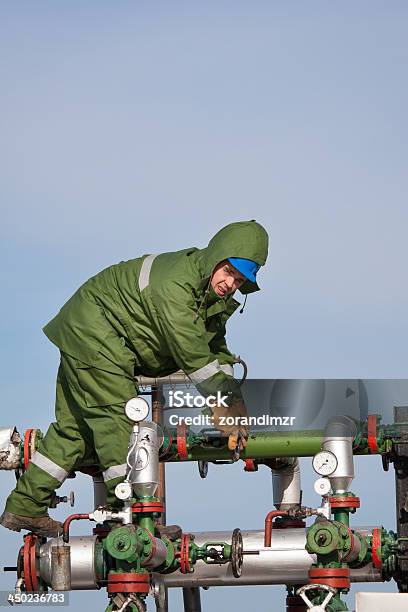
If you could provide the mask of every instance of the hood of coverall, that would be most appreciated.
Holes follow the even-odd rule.
[[[265,229],[258,223],[254,220],[231,223],[221,229],[210,241],[207,247],[201,250],[200,257],[203,276],[203,283],[207,282],[217,264],[225,259],[237,257],[251,260],[262,266],[265,264],[268,253],[268,235]],[[259,290],[257,283],[246,280],[238,290],[243,294],[248,294]]]

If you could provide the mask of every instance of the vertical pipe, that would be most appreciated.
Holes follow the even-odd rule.
[[[97,473],[92,476],[93,481],[94,493],[94,506],[95,510],[98,506],[106,506],[107,504],[106,491],[106,487],[105,483],[103,479],[102,473]]]
[[[273,503],[278,510],[286,510],[301,505],[301,484],[299,460],[297,458],[287,458],[287,461],[280,467],[275,460],[275,465],[271,466],[273,493]]]
[[[397,532],[398,538],[403,538],[408,537],[408,441],[403,439],[399,443],[395,445],[395,451],[396,456],[394,460],[396,500],[396,510]],[[398,574],[393,578],[397,581],[398,587],[400,592],[406,592],[407,587],[408,563],[408,541],[401,540],[399,546],[401,555],[398,562],[399,569]],[[394,423],[408,423],[408,406],[394,406]]]
[[[152,386],[152,420],[156,423],[161,426],[163,425],[163,408],[165,403],[162,388],[161,386]],[[159,485],[157,489],[156,495],[162,502],[164,507],[164,511],[161,517],[157,522],[163,525],[166,525],[166,503],[165,480],[165,462],[160,462],[159,467]]]
[[[332,510],[333,514],[333,517],[335,521],[340,522],[348,526],[349,526],[349,512],[345,511],[338,511]]]
[[[353,443],[356,433],[356,424],[352,419],[344,415],[334,415],[328,422],[325,428],[322,449],[330,451],[336,456],[337,462],[336,470],[329,477],[332,487],[333,493],[346,493],[349,489],[354,477]]]
[[[192,588],[182,588],[183,592],[184,612],[201,612],[202,608],[201,609],[200,587],[194,587]]]
[[[163,425],[163,409],[165,402],[162,387],[152,385],[151,389],[152,393],[151,397],[152,399],[152,421],[161,426]],[[163,504],[164,511],[158,521],[159,524],[166,525],[166,503],[165,480],[165,462],[159,462],[159,484],[156,493],[156,495]],[[161,606],[156,603],[156,612],[168,612],[168,590],[166,586],[165,591],[165,595],[163,605]]]

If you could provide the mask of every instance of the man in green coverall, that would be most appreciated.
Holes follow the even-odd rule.
[[[232,450],[241,436],[241,447],[246,445],[247,427],[239,425],[239,418],[246,415],[238,383],[233,376],[233,356],[228,350],[225,339],[225,323],[240,304],[232,297],[237,288],[244,295],[259,290],[255,275],[267,258],[268,236],[264,228],[253,220],[229,224],[219,231],[204,249],[191,248],[157,255],[148,255],[109,267],[85,282],[62,308],[59,313],[44,329],[45,334],[62,352],[56,387],[56,422],[52,423],[27,469],[8,498],[0,524],[16,531],[27,529],[41,535],[54,536],[61,531],[61,523],[50,518],[47,513],[52,494],[64,481],[69,473],[90,459],[101,468],[106,486],[108,505],[115,506],[119,503],[114,494],[115,487],[126,476],[126,454],[133,424],[125,414],[124,407],[127,401],[136,394],[135,375],[166,376],[180,369],[186,373],[202,395],[228,395],[228,409],[219,406],[213,410],[214,424],[229,437],[228,444]],[[230,427],[219,426],[221,416],[238,417]]]

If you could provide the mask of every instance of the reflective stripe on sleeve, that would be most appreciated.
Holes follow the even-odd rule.
[[[230,364],[220,364],[220,369],[226,374],[230,376],[234,376],[233,366]]]
[[[149,283],[149,278],[152,264],[157,255],[148,255],[144,260],[142,264],[139,276],[139,286],[140,292],[147,287]]]
[[[194,384],[198,384],[206,380],[221,371],[219,363],[217,359],[197,370],[189,374],[188,375],[190,379]]]
[[[31,463],[32,463],[56,479],[62,484],[68,476],[68,472],[55,463],[51,460],[43,455],[38,451],[36,451],[31,459]]]
[[[106,482],[113,479],[120,477],[124,477],[126,474],[126,470],[127,466],[126,463],[109,467],[108,469],[102,472],[104,481]]]

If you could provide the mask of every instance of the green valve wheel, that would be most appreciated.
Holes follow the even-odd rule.
[[[326,555],[338,550],[340,543],[339,531],[336,525],[328,521],[315,523],[308,531],[306,548],[308,552],[322,555]]]
[[[135,532],[126,527],[123,527],[112,530],[106,538],[105,543],[106,548],[109,554],[113,557],[120,560],[129,560],[135,557],[137,550],[137,538]]]

